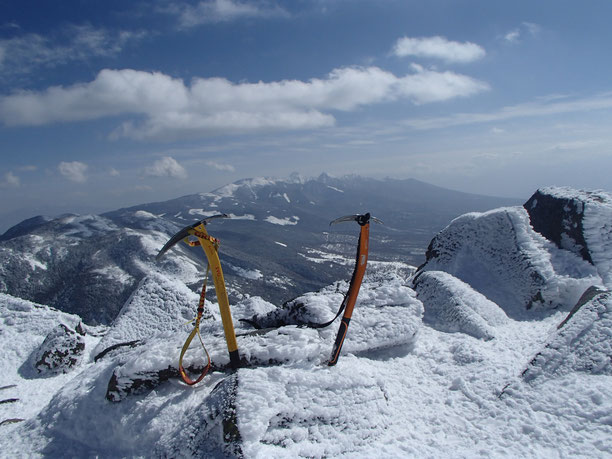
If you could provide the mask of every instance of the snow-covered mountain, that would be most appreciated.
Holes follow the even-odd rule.
[[[540,190],[524,207],[508,207],[463,215],[438,232],[429,245],[426,259],[412,278],[388,262],[385,270],[369,264],[340,360],[335,367],[326,366],[338,325],[319,329],[298,326],[306,322],[322,322],[334,314],[348,286],[344,275],[327,286],[280,305],[253,295],[231,304],[244,366],[231,372],[216,303],[208,302],[201,333],[213,362],[212,373],[192,388],[179,381],[177,366],[180,349],[189,332],[198,296],[184,283],[188,273],[150,272],[138,284],[111,325],[94,327],[81,322],[80,317],[0,293],[1,344],[0,368],[0,456],[125,457],[552,457],[606,457],[612,454],[612,310],[610,261],[612,257],[612,194],[551,188]],[[206,359],[198,342],[189,349],[186,366],[191,372],[203,369]],[[372,236],[380,236],[383,226],[372,226]],[[555,214],[557,224],[539,225]]]
[[[384,220],[385,224],[372,233],[372,254],[374,260],[401,263],[406,271],[423,262],[425,245],[450,219],[468,211],[487,210],[513,201],[454,192],[411,180],[377,180],[352,176],[334,179],[324,174],[316,179],[305,179],[296,175],[286,179],[247,179],[223,187],[210,193],[195,194],[164,202],[145,204],[100,215],[67,215],[54,219],[36,217],[25,221],[7,231],[0,239],[0,291],[79,315],[88,323],[109,324],[142,279],[150,273],[158,272],[178,278],[197,291],[204,275],[204,258],[201,250],[180,245],[158,265],[153,257],[168,238],[181,228],[198,220],[219,213],[230,214],[230,220],[217,220],[210,225],[210,233],[221,240],[221,258],[232,304],[254,294],[274,303],[281,303],[303,293],[318,289],[350,274],[358,230],[350,225],[328,226],[331,220],[343,215],[370,212]]]

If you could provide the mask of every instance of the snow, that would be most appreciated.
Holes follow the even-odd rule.
[[[74,329],[81,322],[78,316],[64,313],[48,307],[0,293],[0,316],[2,320],[0,330],[1,351],[0,356],[0,399],[17,398],[15,403],[0,404],[0,422],[9,419],[31,419],[36,417],[47,405],[57,391],[78,374],[78,370],[64,374],[58,374],[52,377],[40,377],[33,366],[38,349],[45,339],[60,323]],[[93,335],[100,332],[105,328],[84,327],[90,333],[85,336],[86,349],[95,346],[99,338]],[[15,428],[17,424],[0,426],[0,435]],[[0,439],[0,456],[8,457],[4,446],[9,444]]]
[[[607,286],[612,288],[612,257],[609,256],[612,251],[612,195],[605,193],[599,193],[600,200],[591,199],[585,205],[583,224],[583,230],[585,238],[588,244],[591,257],[600,275]]]
[[[418,293],[418,298],[425,304],[425,320],[434,327],[446,332],[462,332],[481,339],[489,340],[495,337],[495,326],[507,323],[507,317],[500,307],[462,281],[447,273],[439,271],[426,271],[421,274],[415,283],[415,287]]]
[[[109,378],[114,371],[127,384],[132,377],[176,365],[180,348],[189,330],[163,332],[169,317],[161,312],[174,310],[170,324],[182,320],[179,303],[146,301],[146,294],[137,309],[133,297],[113,327],[123,331],[122,340],[139,336],[126,321],[132,307],[135,326],[138,318],[152,326],[145,345],[116,352],[93,363],[92,359],[82,362],[80,371],[30,382],[16,371],[58,318],[74,324],[78,318],[2,295],[2,317],[16,322],[3,329],[2,385],[18,384],[1,395],[28,398],[27,410],[0,404],[2,419],[20,416],[28,421],[3,426],[0,432],[1,456],[100,456],[104,457],[226,455],[228,446],[215,431],[227,424],[225,400],[231,388],[235,394],[235,418],[241,437],[239,446],[244,457],[446,457],[510,456],[531,457],[599,457],[612,453],[612,397],[609,391],[611,375],[569,371],[561,375],[550,374],[535,385],[519,377],[534,353],[545,346],[549,334],[565,318],[562,312],[537,321],[497,320],[495,340],[483,341],[462,333],[446,333],[418,323],[422,305],[398,278],[362,286],[342,357],[334,368],[325,365],[338,326],[317,330],[289,325],[257,335],[238,325],[239,345],[244,356],[252,361],[276,362],[239,369],[235,381],[223,372],[213,371],[202,383],[190,389],[174,378],[113,403],[105,399]],[[228,360],[220,322],[205,320],[202,334],[213,359],[224,365]],[[329,315],[341,300],[346,282],[306,296],[311,306]],[[235,317],[269,313],[275,306],[253,297],[233,307]],[[415,325],[416,339],[393,329],[373,329],[386,319],[385,327]],[[198,359],[195,346],[188,357]],[[94,337],[86,346],[96,349]],[[32,343],[32,326],[38,338]],[[146,308],[156,313],[144,317]],[[166,287],[178,287],[167,279]]]
[[[152,220],[158,218],[157,216],[149,212],[143,210],[139,210],[134,213],[134,215],[135,217],[147,220]]]
[[[25,252],[22,253],[22,254],[25,261],[29,263],[33,271],[37,268],[44,270],[47,270],[47,265],[36,259],[34,254]]]
[[[128,285],[134,280],[133,276],[132,276],[123,270],[118,266],[109,265],[102,268],[92,270],[93,273],[97,273],[109,279],[121,283],[119,284]]]
[[[316,249],[309,248],[307,251],[308,254],[305,254],[298,252],[298,255],[312,262],[317,263],[329,263],[331,262],[343,265],[349,265],[354,264],[354,258],[348,258],[337,254],[326,252]]]
[[[246,279],[255,280],[263,279],[263,275],[260,270],[256,269],[251,270],[232,265],[229,263],[224,263],[238,276]]]
[[[213,362],[211,373],[197,386],[188,387],[177,378],[179,351],[192,328],[199,295],[184,285],[197,277],[197,266],[183,256],[165,257],[166,275],[150,269],[110,327],[84,327],[84,353],[69,372],[39,376],[32,363],[46,337],[61,324],[70,329],[78,327],[81,318],[0,293],[0,399],[19,399],[0,404],[0,457],[404,457],[612,457],[612,297],[609,288],[611,252],[609,222],[595,200],[584,208],[584,230],[595,267],[570,251],[558,248],[533,231],[523,208],[509,208],[458,217],[431,243],[434,254],[412,282],[405,274],[412,269],[404,263],[371,263],[357,300],[340,359],[333,368],[327,365],[339,323],[318,329],[301,326],[306,322],[323,322],[334,316],[349,286],[343,280],[278,306],[252,296],[231,306],[243,368],[231,371],[217,303],[207,301],[200,332]],[[197,339],[184,357],[187,368],[202,368],[206,359]],[[164,243],[164,233],[151,232],[142,249],[153,254]],[[336,261],[336,256],[313,248],[307,255],[324,262]],[[76,225],[91,229],[92,222],[71,216]],[[251,319],[265,329],[255,329],[238,319]],[[23,422],[2,423],[15,418]]]
[[[256,218],[254,215],[250,214],[237,215],[232,213],[229,213],[228,216],[233,219],[238,220],[256,220]]]
[[[281,225],[297,225],[299,220],[299,216],[293,216],[284,218],[280,218],[273,216],[269,216],[265,218],[265,221],[272,224]]]
[[[210,217],[219,213],[218,211],[205,211],[204,209],[198,208],[193,208],[195,209],[191,209],[188,211],[189,215],[204,218]]]

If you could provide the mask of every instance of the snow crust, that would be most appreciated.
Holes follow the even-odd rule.
[[[477,338],[488,340],[494,338],[496,326],[505,324],[509,319],[500,307],[462,281],[447,273],[440,271],[428,271],[421,274],[415,283],[419,299],[425,304],[425,321],[442,331],[466,333]]]
[[[102,339],[94,352],[98,354],[107,348],[118,343],[151,338],[160,333],[165,333],[177,330],[190,320],[194,319],[199,296],[178,280],[173,280],[160,274],[153,273],[142,280],[130,298],[126,302],[109,331]]]
[[[233,376],[215,370],[196,387],[186,387],[174,377],[124,397],[119,404],[106,400],[109,378],[115,373],[125,382],[174,366],[189,325],[181,332],[152,334],[141,347],[118,350],[93,363],[93,351],[73,373],[31,382],[15,371],[58,319],[76,322],[78,318],[2,295],[2,317],[13,324],[3,328],[2,345],[10,352],[2,354],[2,385],[18,384],[6,394],[28,400],[28,409],[21,413],[26,422],[3,425],[0,431],[1,456],[52,456],[151,457],[236,456],[235,446],[244,457],[483,457],[500,456],[543,457],[600,457],[612,454],[612,397],[609,391],[612,376],[581,371],[554,372],[534,385],[519,376],[534,354],[546,346],[548,337],[565,316],[561,312],[536,321],[503,320],[496,324],[496,338],[485,342],[463,333],[446,333],[419,323],[420,303],[398,279],[363,286],[343,354],[335,368],[326,365],[336,327],[321,331],[289,325],[260,334],[238,325],[240,351],[254,364],[239,370]],[[360,348],[361,344],[378,344],[383,329],[364,339],[358,336],[394,310],[403,312],[396,318],[414,322],[419,336],[409,345],[387,341],[383,348]],[[219,321],[206,319],[202,334],[214,360],[221,364],[228,361]],[[342,286],[334,285],[305,297],[318,315],[329,314],[342,296]],[[233,306],[234,318],[269,313],[276,307],[257,298]],[[225,426],[236,425],[241,438],[227,443]],[[197,345],[188,352],[191,364],[204,359]],[[0,406],[3,419],[18,416],[9,404]],[[366,320],[377,308],[382,315],[371,323]],[[30,321],[33,312],[49,320]],[[97,341],[89,336],[88,349],[95,349]],[[392,330],[386,337],[392,338],[398,334]],[[257,357],[268,364],[255,364]],[[160,312],[159,323],[167,319]],[[119,320],[113,327],[123,327]]]
[[[545,347],[537,354],[523,374],[525,380],[532,381],[551,376],[568,375],[574,372],[584,372],[597,375],[603,374],[612,376],[612,341],[610,337],[612,330],[612,294],[608,292],[601,292],[578,309],[567,322],[562,323],[552,335]]]

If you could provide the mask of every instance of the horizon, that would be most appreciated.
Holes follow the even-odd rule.
[[[555,185],[591,190],[612,190],[612,131],[612,88],[608,79],[612,66],[607,58],[612,35],[607,19],[612,14],[612,4],[604,0],[566,5],[520,1],[506,4],[436,0],[423,6],[400,1],[282,0],[160,0],[148,5],[119,2],[67,1],[60,5],[25,1],[5,1],[0,29],[0,142],[4,145],[0,170],[0,233],[30,216],[69,213],[96,213],[213,190],[246,177],[287,177],[293,170],[310,177],[324,172],[336,176],[355,174],[378,179],[415,180],[461,192],[526,200],[539,188]]]

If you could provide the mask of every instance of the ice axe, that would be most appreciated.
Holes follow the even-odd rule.
[[[337,363],[343,343],[347,333],[348,328],[359,291],[365,272],[368,258],[369,236],[369,225],[371,220],[382,225],[383,222],[367,213],[362,215],[358,214],[341,217],[334,220],[330,223],[330,226],[337,223],[353,221],[357,222],[360,226],[360,232],[356,259],[356,263],[348,291],[344,298],[339,312],[344,311],[328,365],[332,366]]]
[[[204,309],[206,286],[206,279],[210,270],[213,274],[213,278],[223,326],[232,368],[238,368],[240,364],[240,358],[228,298],[223,274],[218,254],[219,240],[207,234],[206,226],[211,220],[230,217],[226,214],[220,214],[203,219],[181,229],[162,247],[155,260],[158,260],[173,246],[182,240],[190,246],[202,246],[208,261],[208,266],[202,289],[198,306],[194,329],[189,336],[182,349],[179,360],[179,371],[184,381],[190,385],[195,384],[203,378],[210,366],[210,358],[205,350],[208,360],[208,364],[203,372],[197,380],[191,380],[187,375],[182,365],[183,357],[196,333],[200,339],[199,326]],[[196,240],[190,240],[189,236],[194,236]]]

